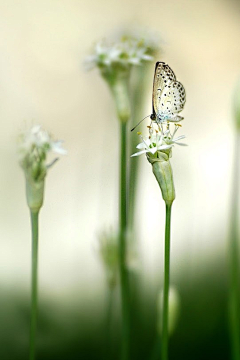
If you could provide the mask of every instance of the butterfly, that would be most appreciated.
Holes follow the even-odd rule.
[[[150,116],[151,120],[157,123],[168,122],[178,122],[184,119],[178,115],[183,109],[184,105],[186,101],[186,95],[185,90],[183,86],[180,82],[176,80],[176,77],[173,71],[168,65],[163,62],[157,62],[155,68],[154,78],[153,82],[152,105],[152,113]]]
[[[152,101],[152,114],[150,115],[150,119],[158,124],[165,122],[178,122],[184,119],[180,116],[177,114],[182,111],[186,100],[186,95],[185,90],[183,86],[180,82],[176,80],[176,77],[173,71],[168,65],[163,62],[156,62],[153,84]],[[130,131],[132,131],[149,115],[142,120]]]

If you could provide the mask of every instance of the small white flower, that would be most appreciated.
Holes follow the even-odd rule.
[[[164,136],[161,134],[157,133],[152,135],[148,138],[143,138],[141,135],[142,141],[141,143],[137,145],[137,149],[138,149],[142,150],[130,156],[137,156],[147,153],[155,154],[157,151],[162,150],[170,149],[173,145],[171,144],[166,144],[164,141]]]
[[[153,131],[155,130],[151,127],[153,126],[148,126],[149,130],[149,137],[147,138],[143,138],[139,132],[139,134],[142,140],[142,142],[141,143],[137,145],[137,149],[142,150],[130,156],[138,156],[146,153],[150,153],[153,155],[158,151],[170,149],[176,144],[182,146],[188,146],[185,144],[178,141],[185,138],[184,134],[176,138],[174,138],[174,137],[176,133],[179,128],[179,125],[175,125],[175,128],[172,134],[171,133],[169,129],[170,124],[162,124],[158,126],[158,131]],[[165,126],[165,131],[164,129]]]

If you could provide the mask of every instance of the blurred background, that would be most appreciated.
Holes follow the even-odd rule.
[[[32,1],[0,0],[0,116],[1,120],[0,145],[1,180],[0,193],[0,355],[3,360],[26,359],[28,352],[31,240],[29,212],[26,205],[24,176],[19,166],[16,151],[16,137],[25,124],[40,123],[56,137],[63,140],[68,153],[49,172],[46,180],[45,203],[40,215],[39,271],[39,326],[38,349],[39,359],[118,359],[119,347],[119,290],[114,291],[111,350],[106,356],[104,330],[107,290],[106,277],[98,252],[98,235],[103,229],[117,228],[118,214],[118,123],[113,102],[109,90],[96,69],[86,72],[83,64],[97,40],[112,38],[126,29],[145,34],[159,42],[160,53],[148,68],[148,74],[142,86],[145,95],[139,120],[151,112],[151,93],[155,60],[166,61],[186,88],[187,100],[183,113],[184,119],[179,135],[186,134],[188,147],[174,147],[172,162],[177,197],[173,207],[171,261],[171,282],[178,291],[181,304],[178,324],[171,339],[170,359],[229,359],[227,303],[228,276],[227,263],[233,159],[234,125],[232,110],[233,91],[240,73],[240,2],[231,0],[171,0],[124,0],[120,1],[46,0]],[[133,273],[135,289],[132,299],[132,359],[158,359],[158,337],[156,329],[157,295],[162,285],[165,208],[158,187],[147,160],[143,156],[140,160],[139,181],[137,188],[134,238],[136,254]]]

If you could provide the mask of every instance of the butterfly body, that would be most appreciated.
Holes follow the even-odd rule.
[[[186,97],[185,90],[183,86],[180,82],[176,80],[176,76],[172,70],[168,65],[163,62],[157,62],[156,64],[154,77],[153,84],[152,105],[153,109],[150,118],[157,123],[168,122],[178,122],[184,118],[177,114],[182,111],[186,101]]]

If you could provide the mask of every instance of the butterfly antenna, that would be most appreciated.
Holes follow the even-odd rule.
[[[135,127],[130,130],[133,131],[139,126],[141,122],[150,116],[149,114],[148,116],[144,117],[140,122],[139,121]]]

